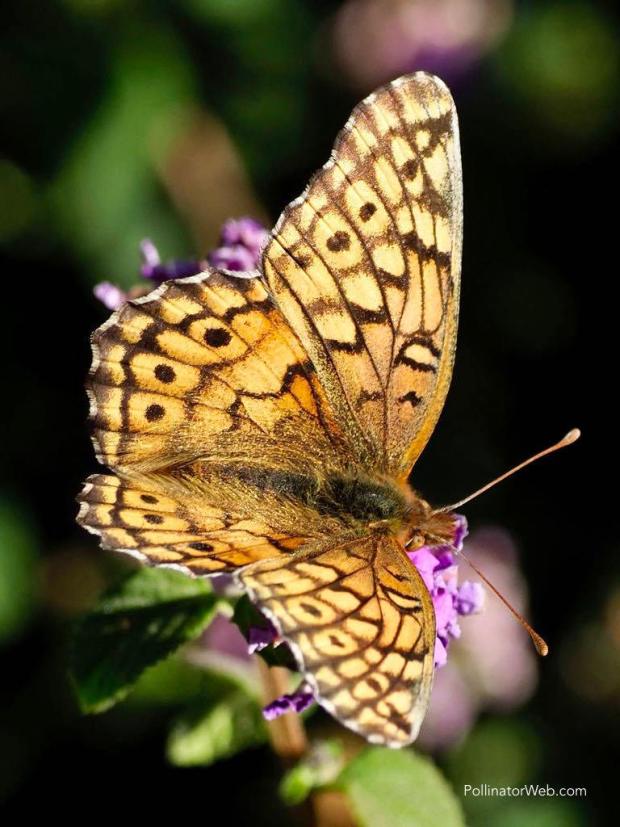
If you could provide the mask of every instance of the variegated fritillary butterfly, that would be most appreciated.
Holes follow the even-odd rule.
[[[262,258],[262,271],[245,278],[210,268],[197,276],[166,283],[145,297],[126,304],[95,332],[89,390],[97,458],[115,473],[90,476],[81,494],[80,524],[101,537],[102,546],[199,576],[235,571],[240,583],[288,641],[319,702],[341,722],[374,742],[400,747],[414,740],[426,711],[432,681],[435,616],[428,590],[405,553],[404,543],[413,536],[429,544],[452,537],[453,516],[435,512],[406,485],[409,473],[435,426],[449,386],[456,342],[462,226],[462,193],[457,121],[453,100],[441,80],[420,72],[394,81],[359,103],[338,137],[331,158],[278,220]]]

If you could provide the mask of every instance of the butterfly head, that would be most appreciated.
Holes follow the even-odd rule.
[[[437,546],[454,543],[455,538],[458,528],[459,518],[453,512],[439,512],[432,509],[428,502],[414,494],[408,506],[407,516],[401,537],[408,552],[424,546]]]

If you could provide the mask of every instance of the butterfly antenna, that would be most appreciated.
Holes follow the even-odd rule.
[[[580,429],[575,428],[568,432],[563,439],[542,451],[527,459],[458,502],[440,508],[433,511],[434,514],[452,511],[464,505],[522,469],[545,456],[563,448],[577,441],[581,435]]]
[[[454,545],[445,543],[440,537],[435,538],[442,547],[447,547],[456,555],[462,558],[501,601],[528,633],[539,655],[545,656],[549,653],[549,648],[545,640],[536,632],[519,611],[515,609],[512,605],[465,553]]]
[[[504,604],[522,626],[528,633],[539,655],[544,656],[548,654],[549,648],[546,642],[532,627],[525,619],[521,613],[517,611],[501,593],[469,558],[461,551],[456,551],[467,563],[473,570]]]

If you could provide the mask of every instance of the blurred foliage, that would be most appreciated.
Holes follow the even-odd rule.
[[[459,802],[453,791],[431,761],[411,751],[398,751],[375,747],[366,749],[347,766],[336,783],[346,791],[360,827],[391,827],[395,825],[411,827],[463,827],[465,823]]]
[[[0,496],[0,645],[19,635],[23,630],[35,609],[38,588],[37,565],[37,542],[32,533],[32,521],[10,500]]]
[[[299,804],[305,800],[313,790],[319,789],[332,784],[341,773],[345,760],[342,744],[334,739],[318,741],[312,744],[309,754],[304,757],[284,775],[279,788],[281,798],[290,806]]]
[[[183,127],[192,99],[193,78],[181,45],[172,33],[154,25],[136,25],[128,27],[117,41],[110,59],[110,75],[106,93],[88,127],[74,143],[51,190],[53,216],[58,223],[61,236],[87,264],[93,283],[112,274],[125,286],[130,286],[135,279],[137,239],[153,234],[165,248],[180,248],[184,238],[177,220],[161,195],[156,181],[155,168]]]
[[[82,709],[86,712],[102,712],[127,694],[144,670],[176,651],[181,645],[197,637],[217,611],[219,600],[207,580],[192,579],[173,571],[144,568],[133,574],[103,597],[94,609],[77,624],[72,642],[71,655],[71,673]]]
[[[284,778],[266,746],[257,704],[240,671],[228,679],[216,678],[211,664],[189,662],[197,636],[213,613],[216,598],[196,581],[182,581],[181,611],[162,624],[147,606],[129,603],[86,621],[79,673],[88,705],[101,708],[134,686],[129,698],[102,717],[80,717],[66,677],[68,625],[119,571],[74,524],[73,496],[95,463],[86,435],[83,381],[89,362],[88,335],[107,315],[89,295],[95,282],[105,278],[128,287],[137,281],[137,242],[150,235],[167,257],[192,255],[217,234],[222,216],[251,209],[274,218],[326,158],[335,135],[357,100],[340,65],[333,25],[346,0],[8,0],[0,36],[0,235],[5,313],[0,331],[6,404],[2,406],[0,533],[0,641],[3,659],[0,693],[0,795],[7,798],[6,822],[38,816],[41,799],[77,821],[96,800],[98,817],[117,819],[121,800],[125,818],[178,818],[178,804],[196,794],[225,803],[227,820],[263,827],[291,825],[277,792],[291,805],[330,782],[310,760]],[[453,385],[440,426],[416,468],[415,484],[435,502],[454,500],[575,423],[584,429],[584,444],[469,506],[470,523],[498,522],[518,539],[532,595],[530,615],[551,643],[551,654],[541,666],[541,690],[521,714],[480,720],[459,747],[437,758],[455,793],[428,760],[414,754],[367,749],[354,758],[337,783],[352,797],[360,824],[407,824],[462,823],[455,792],[471,825],[547,827],[618,823],[614,778],[618,736],[618,566],[615,492],[591,460],[598,457],[615,467],[608,435],[615,432],[616,407],[605,398],[615,371],[617,280],[609,254],[617,217],[606,205],[617,160],[620,48],[617,9],[613,3],[505,0],[507,33],[484,53],[458,56],[459,73],[445,50],[441,72],[454,91],[460,115],[465,181],[465,254],[461,333]],[[588,786],[588,800],[464,798],[463,784],[503,782]],[[338,736],[347,762],[361,747],[319,711],[309,722],[310,736]],[[129,670],[118,625],[123,611],[142,633]],[[483,21],[490,4],[472,0],[470,10]],[[186,768],[171,770],[161,754],[167,736],[169,757]],[[401,72],[418,68],[404,53]],[[266,650],[276,663],[286,650]],[[135,796],[146,784],[155,794]],[[388,29],[380,33],[390,51]]]
[[[519,786],[532,780],[541,766],[541,750],[540,739],[532,729],[518,720],[497,718],[481,723],[464,744],[448,756],[448,765],[453,782],[462,788],[466,783],[476,787],[485,783],[491,786]],[[483,805],[488,800],[482,799]]]
[[[199,43],[217,44],[220,60],[206,90],[207,96],[215,95],[217,84],[222,84],[219,111],[236,136],[237,146],[256,179],[261,183],[273,175],[274,162],[288,169],[292,162],[298,162],[304,145],[304,132],[307,127],[306,110],[307,101],[306,90],[312,59],[313,40],[308,35],[316,25],[315,13],[308,4],[299,0],[234,0],[224,3],[214,0],[183,0],[183,6],[196,26],[194,36]],[[280,136],[277,147],[272,141],[275,134]]]
[[[146,669],[140,676],[134,686],[128,699],[128,704],[141,708],[154,705],[176,707],[193,701],[203,693],[206,671],[191,664],[187,659],[176,657],[170,657]]]
[[[610,20],[592,5],[578,0],[545,4],[534,4],[519,18],[507,42],[498,56],[500,70],[531,124],[549,133],[546,139],[555,150],[564,146],[568,148],[598,137],[609,129],[617,115],[620,102],[617,81],[620,71],[620,45]],[[540,132],[530,132],[531,143],[540,143]]]
[[[247,685],[227,674],[211,672],[207,674],[202,696],[178,716],[174,722],[167,743],[167,755],[172,764],[179,766],[207,766],[223,758],[228,758],[241,750],[260,744],[266,740],[267,730],[258,699]]]
[[[25,231],[33,220],[38,206],[32,180],[24,171],[7,159],[0,159],[0,243],[7,243]]]

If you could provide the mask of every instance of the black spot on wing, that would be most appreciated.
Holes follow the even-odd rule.
[[[146,408],[145,413],[145,418],[150,422],[154,422],[159,420],[163,418],[165,414],[165,409],[162,405],[156,404],[151,404]]]
[[[338,231],[327,240],[327,246],[330,251],[334,252],[338,252],[349,249],[350,245],[350,238],[348,233],[344,231]]]
[[[163,383],[166,384],[172,383],[176,379],[176,374],[173,368],[166,364],[157,364],[154,370],[154,374],[157,379]]]
[[[207,345],[217,348],[227,346],[230,342],[232,338],[230,333],[225,328],[208,328],[204,334],[204,339]]]
[[[415,391],[409,391],[409,392],[399,397],[398,400],[400,402],[408,402],[413,406],[411,407],[416,407],[422,402],[422,398],[415,393]]]
[[[377,209],[376,205],[371,202],[367,202],[363,204],[359,211],[359,216],[362,221],[366,222],[373,216]]]

